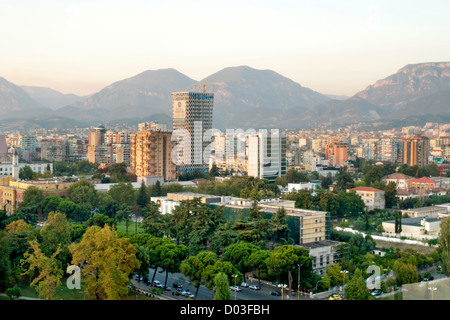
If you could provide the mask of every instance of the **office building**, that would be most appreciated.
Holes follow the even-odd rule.
[[[173,114],[173,133],[175,139],[183,139],[178,142],[173,156],[175,157],[174,161],[177,165],[177,170],[181,173],[192,172],[196,170],[207,173],[210,160],[208,156],[205,160],[203,153],[204,149],[212,142],[204,137],[205,131],[212,129],[212,121],[214,94],[203,92],[172,92]]]
[[[278,130],[271,130],[270,132],[265,130],[260,130],[259,132],[248,137],[248,155],[247,174],[250,176],[266,179],[270,182],[274,182],[277,177],[280,177],[286,174],[286,169],[287,165],[286,160],[286,137],[280,134]]]

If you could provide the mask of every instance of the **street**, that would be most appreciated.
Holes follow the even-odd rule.
[[[272,291],[279,291],[281,294],[281,289],[271,285],[263,284],[260,290],[254,290],[240,286],[241,290],[240,292],[236,292],[236,300],[281,300],[281,296],[270,295]],[[173,290],[177,290],[171,285],[175,282],[178,282],[182,284],[184,290],[192,292],[194,295],[196,290],[193,284],[189,284],[189,280],[181,273],[176,273],[168,275],[167,283]],[[212,300],[213,296],[213,291],[206,288],[205,286],[201,285],[197,296],[197,300]],[[164,286],[166,273],[160,273],[161,269],[158,269],[154,279],[160,281]],[[145,289],[150,289],[153,287],[145,285],[144,281],[140,281],[139,286]],[[149,281],[152,280],[154,269],[149,269]],[[186,300],[186,297],[173,295],[173,298],[180,300]],[[258,281],[253,281],[249,280],[246,282],[250,285],[258,285]],[[297,294],[289,295],[289,300],[297,300]],[[299,300],[313,300],[309,297],[299,296]],[[163,293],[168,296],[172,296],[168,290]],[[235,300],[235,292],[232,290],[232,299]],[[286,300],[286,290],[283,291],[284,295],[283,299]]]

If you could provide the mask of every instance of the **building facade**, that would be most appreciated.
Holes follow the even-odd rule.
[[[362,199],[364,202],[367,209],[368,210],[380,209],[384,209],[385,207],[385,191],[370,187],[357,187],[349,190],[348,191],[352,190],[356,192]]]
[[[170,132],[159,131],[151,130],[147,130],[145,131],[139,131],[135,134],[131,134],[131,146],[130,150],[131,166],[132,172],[138,176],[160,176],[164,177],[164,180],[177,180],[177,168],[171,157],[171,152],[177,142],[171,141],[172,133]]]
[[[198,170],[201,172],[208,172],[210,158],[204,159],[203,151],[210,144],[210,140],[205,139],[205,132],[212,129],[212,121],[214,94],[203,92],[174,92],[172,95],[174,141],[181,138],[174,153],[175,160],[179,173],[186,173]]]
[[[428,164],[428,158],[430,150],[430,139],[424,136],[416,135],[417,136],[410,137],[403,140],[403,164],[406,164],[410,166],[414,166],[416,165],[420,167]]]

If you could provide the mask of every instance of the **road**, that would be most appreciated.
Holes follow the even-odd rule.
[[[281,300],[281,296],[274,296],[270,294],[273,291],[279,291],[281,294],[281,289],[275,287],[271,285],[263,284],[261,290],[254,290],[242,287],[240,292],[236,292],[236,300]],[[189,284],[189,280],[181,273],[168,274],[167,284],[173,288],[172,283],[174,282],[178,282],[182,284],[184,290],[189,291],[195,294],[195,288],[193,284]],[[206,288],[205,286],[201,285],[197,296],[197,300],[212,300],[213,296],[213,291]],[[161,273],[159,268],[155,276],[155,280],[159,280],[164,285],[166,273],[165,272]],[[151,288],[142,281],[138,285],[144,288]],[[149,276],[149,281],[152,280],[154,269],[150,269]],[[258,281],[246,281],[250,285],[258,285]],[[180,300],[186,300],[185,297],[175,295],[174,298]],[[299,300],[312,300],[308,297],[300,296]],[[294,300],[298,299],[296,294],[293,296],[290,295],[290,300]],[[171,292],[165,291],[165,295],[171,296]],[[232,290],[232,298],[235,299],[235,292]],[[286,299],[286,292],[284,289],[284,299]]]

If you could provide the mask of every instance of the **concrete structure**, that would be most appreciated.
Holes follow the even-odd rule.
[[[395,233],[395,221],[391,220],[383,222],[382,224],[384,231],[383,235],[398,237],[406,237],[411,239],[422,240],[435,239],[439,236],[440,232],[440,218],[420,217],[416,218],[404,218],[401,220],[402,228],[402,232],[398,234]]]
[[[104,164],[106,165],[114,163],[114,161],[113,154],[114,154],[112,145],[89,145],[88,148],[88,159],[89,163],[95,163]]]
[[[35,187],[43,191],[44,195],[54,194],[61,195],[69,194],[69,189],[73,182],[65,182],[64,180],[48,179],[41,179],[34,181],[12,181],[11,179],[7,185],[0,185],[0,207],[5,208],[8,215],[10,215],[15,212],[19,205],[19,203],[23,201],[23,197],[26,190],[31,187]]]
[[[415,136],[403,139],[403,164],[407,164],[410,166],[418,165],[416,166],[424,166],[428,164],[428,157],[430,150],[430,141],[428,137],[417,135]]]
[[[326,146],[325,155],[326,155],[326,159],[330,161],[330,165],[335,166],[342,166],[348,159],[348,150],[347,143],[339,142],[334,142],[331,144]]]
[[[370,187],[356,187],[346,191],[354,190],[362,199],[364,201],[365,205],[368,210],[380,209],[384,209],[385,207],[385,191]]]
[[[431,190],[435,188],[436,181],[425,177],[420,177],[422,178],[415,178],[407,181],[407,187],[409,188],[413,188],[417,190]]]
[[[407,209],[401,210],[402,214],[403,215],[407,214],[406,215],[411,218],[424,217],[436,218],[440,216],[440,214],[444,214],[447,213],[447,208],[444,206],[430,206],[428,207],[423,207],[411,209]]]
[[[324,240],[315,242],[299,245],[304,248],[309,250],[309,254],[313,259],[313,264],[312,266],[313,272],[319,275],[324,275],[326,272],[326,267],[332,264],[340,263],[344,259],[348,259],[350,255],[349,249],[349,245],[345,242],[341,242],[328,240]]]
[[[274,182],[276,178],[285,175],[287,167],[286,160],[286,137],[282,135],[276,130],[269,132],[262,130],[261,131],[248,137],[248,159],[247,172],[248,176],[257,177],[261,179],[266,179],[270,182]]]
[[[172,133],[170,132],[148,130],[146,131],[139,131],[135,134],[131,134],[131,166],[132,172],[139,177],[160,176],[164,177],[164,180],[177,180],[177,171],[176,164],[172,161],[171,154],[177,142],[171,141]]]
[[[174,138],[182,137],[182,141],[180,141],[174,154],[178,172],[181,173],[193,172],[194,170],[198,170],[202,172],[208,172],[209,158],[203,159],[203,152],[210,143],[210,141],[205,141],[204,136],[205,132],[212,129],[212,121],[214,94],[203,92],[172,92],[173,122]]]
[[[413,179],[413,177],[404,174],[398,173],[394,173],[383,177],[381,180],[387,184],[391,182],[392,182],[396,183],[397,189],[406,189],[407,187],[407,181]]]

